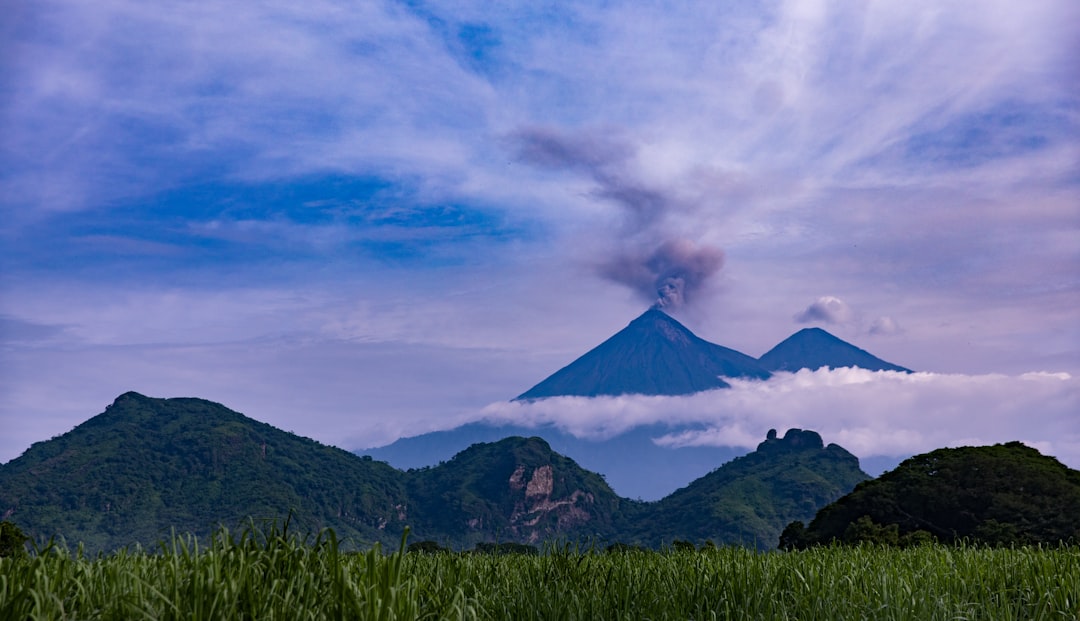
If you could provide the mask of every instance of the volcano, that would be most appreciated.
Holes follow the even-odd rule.
[[[655,395],[684,395],[712,389],[729,387],[722,377],[766,379],[771,375],[756,359],[740,352],[705,341],[661,310],[652,307],[616,334],[519,396],[515,400],[529,400],[557,396],[591,396],[632,394]]]
[[[911,373],[911,370],[885,361],[839,338],[820,328],[805,328],[789,337],[759,358],[758,363],[764,368],[770,371],[795,371],[806,369],[857,367],[873,371],[887,370]]]

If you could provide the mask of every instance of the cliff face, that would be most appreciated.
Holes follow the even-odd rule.
[[[448,532],[467,540],[483,541],[497,538],[534,543],[551,537],[571,537],[588,535],[616,536],[620,509],[630,509],[637,504],[618,497],[599,475],[582,469],[572,460],[556,453],[540,438],[511,437],[494,443],[473,445],[439,467],[415,471],[410,493],[425,518],[414,526],[417,536],[423,538],[429,533]],[[436,503],[444,505],[441,511],[436,510]]]
[[[580,489],[574,489],[569,496],[561,497],[554,496],[554,470],[551,464],[532,469],[528,475],[524,466],[520,464],[508,480],[512,496],[523,491],[525,498],[515,502],[513,510],[509,517],[510,530],[515,536],[531,543],[538,541],[544,536],[568,532],[590,521],[595,502],[593,493]]]

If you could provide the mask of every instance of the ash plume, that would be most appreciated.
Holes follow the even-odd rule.
[[[709,246],[699,246],[689,239],[670,239],[662,242],[654,248],[622,253],[598,263],[598,273],[606,279],[627,286],[658,308],[677,308],[688,302],[723,265],[724,255],[720,249]]]
[[[630,166],[637,150],[614,133],[583,132],[571,135],[549,128],[532,127],[519,130],[511,138],[519,158],[535,166],[555,170],[564,170],[588,175],[596,185],[592,196],[618,205],[625,217],[625,226],[615,233],[615,250],[594,263],[595,272],[605,279],[628,287],[657,308],[675,309],[689,302],[723,266],[723,250],[672,232],[666,220],[672,213],[689,211],[693,206],[667,190],[651,186],[636,178]]]

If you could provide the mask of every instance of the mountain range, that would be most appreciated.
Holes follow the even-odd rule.
[[[887,362],[819,328],[808,328],[798,331],[757,359],[738,351],[703,340],[661,309],[650,308],[617,333],[517,397],[518,401],[560,396],[592,396],[633,394],[654,395],[684,395],[707,390],[731,387],[723,378],[766,379],[774,372],[824,368],[857,367],[875,371],[885,370],[911,373],[909,369]]]
[[[379,541],[396,545],[406,524],[412,528],[413,540],[432,540],[459,548],[490,540],[537,543],[555,538],[603,545],[613,542],[656,546],[678,539],[774,548],[782,527],[794,520],[809,521],[817,510],[867,478],[853,455],[836,445],[824,446],[817,433],[790,429],[782,438],[772,431],[756,451],[717,468],[656,504],[619,497],[600,475],[557,453],[541,438],[512,437],[468,447],[442,465],[406,471],[287,433],[211,402],[195,398],[157,399],[125,392],[102,413],[60,436],[33,445],[19,457],[0,467],[0,519],[11,521],[36,539],[63,536],[69,543],[82,542],[88,554],[133,544],[152,546],[176,531],[206,536],[220,525],[237,528],[249,520],[291,520],[294,529],[312,533],[327,526],[357,546]]]
[[[632,394],[661,395],[681,395],[730,386],[721,378],[730,377],[765,379],[771,374],[753,358],[734,350],[701,339],[669,315],[658,309],[650,309],[614,335],[516,398],[526,400],[557,396],[590,396]]]
[[[725,378],[764,380],[776,372],[853,366],[876,371],[912,371],[881,359],[819,328],[801,329],[758,358],[703,340],[661,309],[651,308],[606,340],[515,398],[525,402],[561,396],[590,397],[632,394],[674,396],[730,387]],[[653,438],[689,429],[661,423],[641,426],[605,440],[579,438],[554,426],[532,427],[521,424],[475,422],[457,428],[403,438],[388,445],[357,451],[401,468],[420,467],[444,461],[474,442],[493,441],[508,435],[538,435],[585,467],[605,474],[609,483],[622,495],[649,500],[658,500],[686,482],[746,452],[740,447],[668,447],[656,445]],[[900,461],[887,459],[873,461],[871,471],[880,471]]]

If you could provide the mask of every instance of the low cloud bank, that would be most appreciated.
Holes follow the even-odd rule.
[[[725,446],[756,447],[771,427],[782,431],[792,427],[817,430],[827,442],[838,443],[860,457],[905,456],[947,446],[980,445],[1019,440],[1075,468],[1080,467],[1080,427],[1074,418],[1080,409],[1080,380],[1065,373],[1034,372],[1016,376],[878,372],[854,368],[780,373],[766,381],[728,380],[732,387],[684,396],[559,397],[530,402],[494,403],[480,412],[486,421],[531,426],[553,425],[580,438],[605,439],[641,425],[660,423],[672,426],[672,432],[654,439],[658,444],[675,448],[687,446]]]

